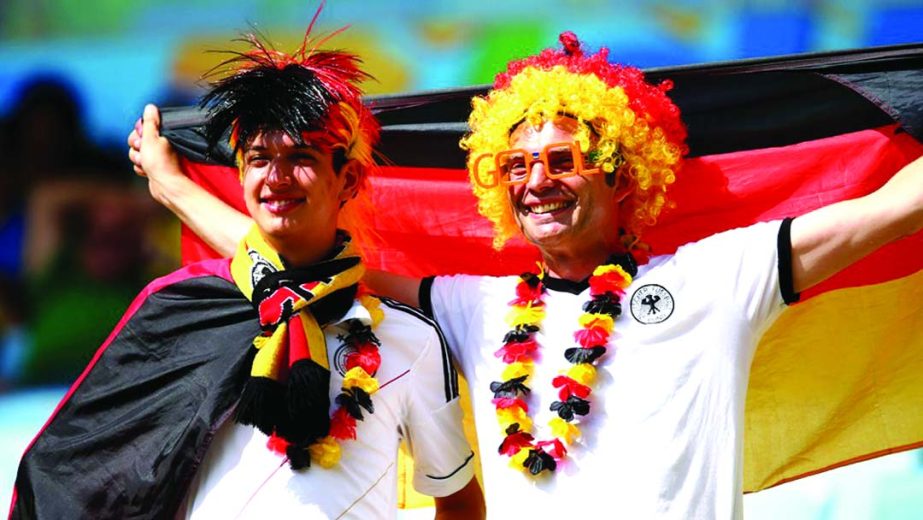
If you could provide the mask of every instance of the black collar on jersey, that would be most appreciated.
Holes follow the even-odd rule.
[[[576,294],[580,294],[589,288],[589,277],[579,281],[575,281],[554,277],[546,273],[542,282],[546,290]],[[617,253],[611,255],[604,264],[613,264],[621,266],[623,270],[633,277],[637,276],[638,266],[633,256],[629,253]]]

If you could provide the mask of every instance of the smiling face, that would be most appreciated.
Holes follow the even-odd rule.
[[[618,227],[619,200],[623,197],[624,190],[618,191],[616,183],[608,184],[605,175],[600,174],[551,179],[545,175],[544,166],[540,161],[531,165],[526,184],[509,186],[509,195],[513,213],[520,228],[528,241],[540,248],[544,254],[587,255],[603,259],[611,253],[619,242]],[[522,122],[511,134],[511,147],[537,153],[549,144],[573,142],[578,123],[575,119],[561,117],[538,128]]]
[[[247,209],[267,241],[294,266],[306,265],[322,258],[334,245],[338,214],[342,203],[350,199],[356,188],[358,177],[354,163],[348,161],[338,174],[334,169],[332,152],[321,151],[309,145],[300,145],[284,132],[259,133],[245,149],[243,156],[244,165],[243,192]]]

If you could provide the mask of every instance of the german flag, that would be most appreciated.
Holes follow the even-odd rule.
[[[655,254],[669,254],[681,245],[723,230],[799,214],[836,202],[870,193],[923,151],[923,44],[647,70],[649,81],[673,80],[675,87],[670,94],[681,110],[689,131],[690,156],[671,191],[675,205],[645,237]],[[923,237],[922,233],[887,246],[803,295],[801,302],[788,308],[762,339],[753,364],[747,399],[745,449],[745,490],[754,491],[858,461],[923,446],[923,377]],[[383,169],[372,181],[374,212],[366,217],[378,235],[366,261],[371,267],[416,276],[448,273],[515,274],[532,266],[538,253],[520,241],[499,252],[492,250],[490,224],[476,213],[458,140],[465,131],[471,96],[485,94],[485,86],[370,98],[366,100],[382,122]],[[164,134],[185,154],[187,172],[210,191],[244,212],[237,175],[226,150],[208,158],[197,130],[203,115],[191,109],[164,110]],[[189,263],[215,254],[187,229],[183,236],[183,255]]]

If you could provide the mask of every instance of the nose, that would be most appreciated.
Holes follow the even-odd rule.
[[[553,180],[546,176],[545,166],[536,156],[530,166],[530,169],[526,185],[528,189],[535,191],[540,191],[546,188],[552,184]]]
[[[281,161],[276,160],[272,160],[269,166],[266,179],[266,183],[273,189],[281,189],[286,188],[291,185],[292,180],[291,176],[292,172],[281,164]]]

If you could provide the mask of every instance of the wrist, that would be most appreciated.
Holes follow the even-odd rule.
[[[177,169],[176,171],[164,172],[160,175],[154,177],[150,177],[152,190],[152,195],[156,201],[172,211],[176,211],[177,205],[182,199],[183,194],[189,191],[189,185],[194,184],[181,170]]]

